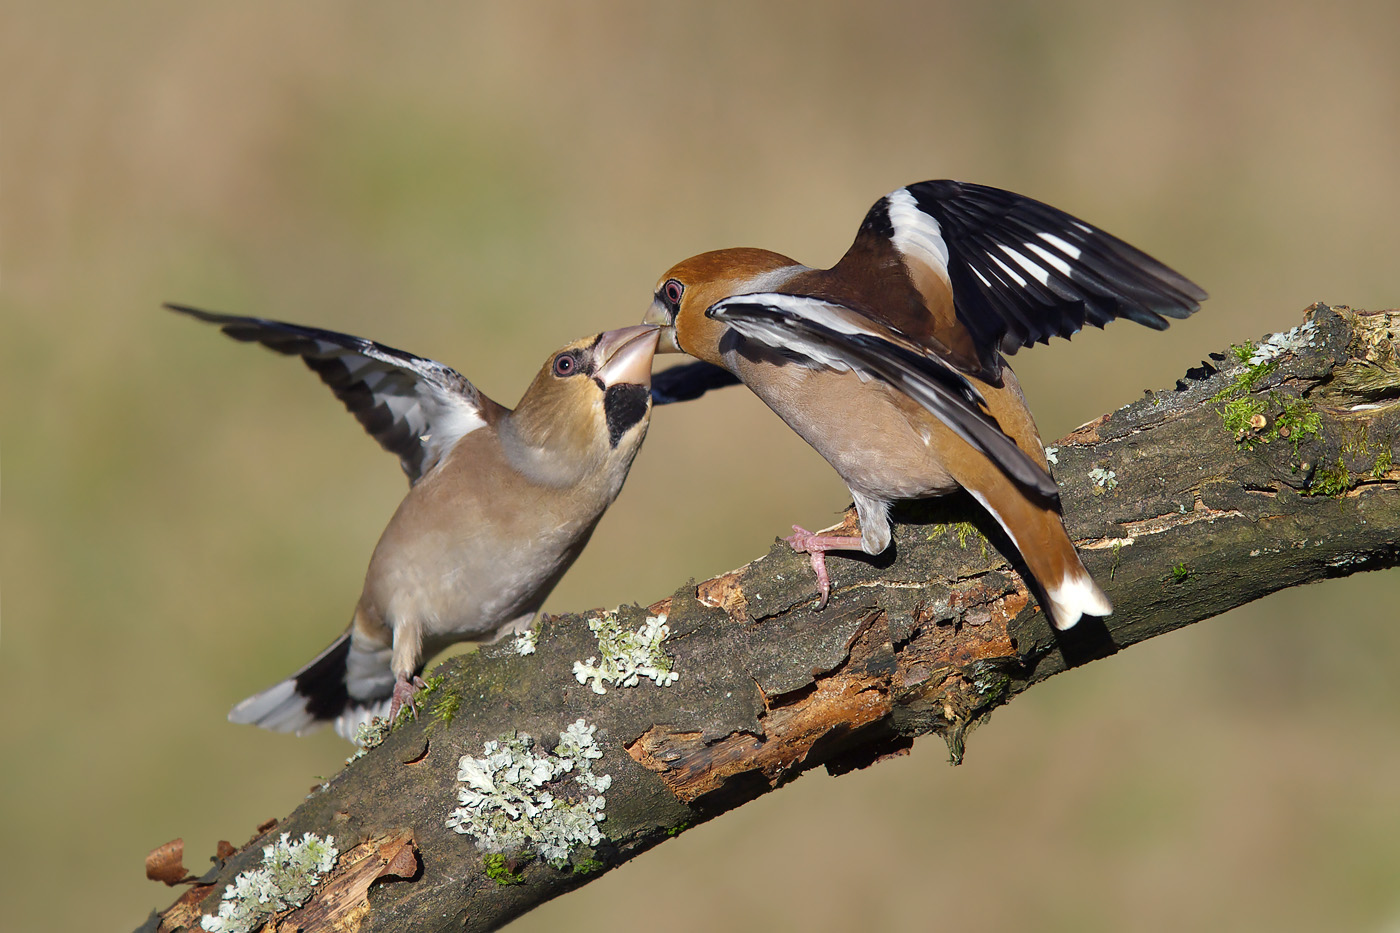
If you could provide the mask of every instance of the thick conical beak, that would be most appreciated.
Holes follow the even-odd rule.
[[[651,383],[651,369],[660,331],[656,325],[644,324],[605,332],[598,340],[595,351],[601,363],[595,375],[607,386],[622,384],[633,384],[649,387]]]
[[[658,300],[654,300],[644,317],[643,323],[657,326],[661,328],[661,332],[656,352],[663,353],[683,352],[677,342],[674,323],[669,312]]]

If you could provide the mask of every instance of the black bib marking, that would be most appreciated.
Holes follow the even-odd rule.
[[[604,405],[611,446],[616,448],[623,434],[646,417],[650,395],[648,388],[635,384],[616,384],[606,389],[604,397]]]

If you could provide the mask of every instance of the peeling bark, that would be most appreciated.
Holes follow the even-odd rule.
[[[1012,697],[1049,676],[1290,586],[1400,562],[1400,366],[1393,341],[1400,339],[1400,312],[1361,314],[1314,305],[1312,341],[1258,367],[1218,353],[1176,384],[1079,428],[1058,444],[1056,465],[1069,531],[1117,610],[1108,620],[1086,619],[1066,634],[1052,631],[994,522],[962,497],[912,504],[898,512],[894,548],[880,557],[831,558],[834,593],[825,612],[812,612],[817,590],[806,557],[779,545],[744,567],[679,591],[655,606],[619,609],[619,622],[636,629],[650,613],[666,612],[671,633],[664,645],[681,677],[673,686],[608,687],[602,696],[573,680],[571,663],[599,653],[583,614],[543,619],[537,653],[524,658],[502,644],[446,663],[422,721],[405,725],[267,832],[332,834],[344,855],[312,903],[278,920],[278,928],[313,930],[490,930],[697,823],[741,804],[818,765],[839,773],[906,750],[916,737],[937,732],[959,761],[966,733]],[[571,869],[522,858],[509,865],[511,885],[492,880],[471,837],[448,830],[444,818],[457,804],[459,757],[483,755],[483,743],[514,732],[550,737],[580,717],[595,725],[604,754],[594,771],[611,775],[601,846],[571,853]],[[256,865],[266,839],[260,836],[225,860],[143,930],[195,928],[237,873]]]

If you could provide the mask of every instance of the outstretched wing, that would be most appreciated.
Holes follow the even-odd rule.
[[[434,467],[461,437],[487,424],[491,409],[496,406],[458,372],[437,362],[357,337],[317,328],[257,318],[220,314],[168,303],[167,308],[219,326],[224,333],[239,341],[259,343],[280,353],[300,356],[384,449],[397,456],[411,484]]]
[[[1185,318],[1197,310],[1207,294],[1196,284],[1132,245],[1045,203],[994,187],[944,180],[920,182],[892,192],[872,207],[848,255],[853,258],[897,254],[934,318],[932,332],[942,345],[975,352],[976,360],[952,359],[969,372],[999,381],[1001,363],[999,352],[1011,353],[1054,336],[1070,337],[1087,323],[1100,327],[1117,318],[1126,318],[1156,329],[1166,329],[1169,318]],[[950,289],[956,324],[945,315]],[[967,334],[948,332],[960,326]]]
[[[694,400],[712,390],[738,384],[740,379],[727,371],[703,360],[675,366],[653,374],[651,378],[651,393],[654,406]]]
[[[963,376],[932,355],[925,353],[853,309],[818,298],[774,293],[763,293],[729,297],[708,308],[706,315],[726,323],[744,337],[803,363],[839,371],[851,370],[864,377],[881,380],[918,402],[1021,486],[1047,501],[1056,501],[1059,492],[1052,478],[1017,446],[985,410],[981,395]]]

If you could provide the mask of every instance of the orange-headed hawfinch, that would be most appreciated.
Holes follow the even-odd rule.
[[[883,197],[869,210],[847,254],[831,269],[813,269],[772,251],[744,247],[704,253],[681,262],[659,278],[645,322],[662,325],[661,352],[680,350],[736,376],[832,464],[851,491],[860,523],[860,537],[813,534],[795,525],[789,544],[810,555],[824,606],[830,586],[823,556],[827,550],[855,549],[878,555],[890,542],[889,510],[893,502],[966,490],[996,519],[1018,551],[1056,628],[1069,629],[1082,615],[1107,616],[1112,605],[1083,566],[1062,524],[1058,493],[1037,430],[1015,377],[1002,355],[1122,317],[1159,329],[1196,311],[1206,294],[1192,282],[1134,247],[1051,206],[998,188],[942,180],[912,184]]]

